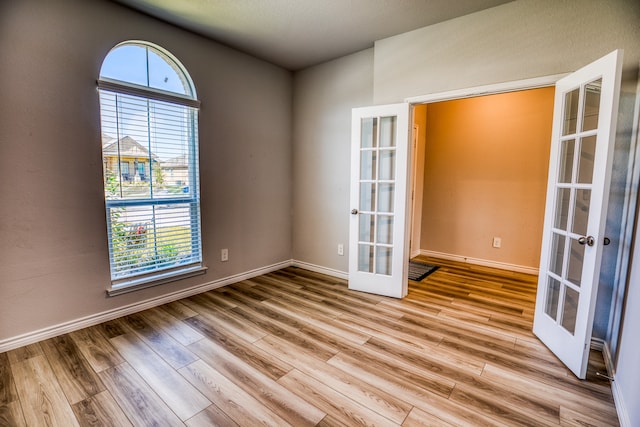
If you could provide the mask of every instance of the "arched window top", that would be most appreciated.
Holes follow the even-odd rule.
[[[195,89],[190,77],[180,62],[171,54],[158,46],[142,41],[126,41],[115,46],[107,55],[103,62],[100,73],[100,79],[120,82],[126,84],[140,86],[159,91],[177,94],[193,99],[197,99]]]

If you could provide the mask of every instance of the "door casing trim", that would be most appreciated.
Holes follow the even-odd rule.
[[[486,85],[453,90],[405,98],[404,101],[412,104],[419,104],[460,99],[518,91],[554,86],[556,82],[571,73],[563,73],[553,75]]]

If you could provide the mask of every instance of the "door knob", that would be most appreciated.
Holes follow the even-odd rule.
[[[595,242],[595,241],[594,237],[590,236],[583,236],[578,239],[578,243],[581,245],[585,245],[586,244],[589,246],[593,246]]]
[[[356,215],[358,214],[358,210],[356,209],[352,209],[351,212],[352,215]]]

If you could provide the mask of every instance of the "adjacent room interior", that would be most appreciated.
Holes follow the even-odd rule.
[[[414,109],[414,122],[419,131],[417,152],[425,156],[417,161],[414,179],[422,181],[421,213],[418,221],[414,221],[412,236],[417,237],[421,255],[479,263],[533,273],[538,269],[544,215],[552,121],[554,87],[536,89],[418,105]]]

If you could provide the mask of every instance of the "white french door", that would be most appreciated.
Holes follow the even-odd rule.
[[[558,81],[556,89],[546,208],[533,331],[578,378],[585,378],[591,339],[604,236],[621,74],[622,51],[615,51]]]
[[[351,185],[350,195],[351,203],[349,262],[349,289],[400,298],[407,294],[408,280],[408,265],[405,261],[408,250],[407,197],[409,146],[409,129],[410,105],[406,103],[353,109],[352,114]]]

